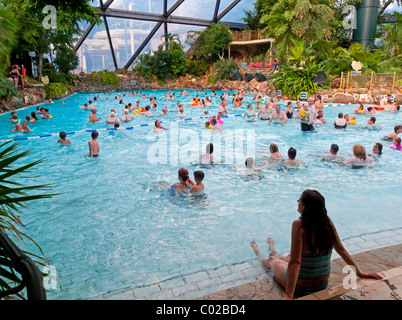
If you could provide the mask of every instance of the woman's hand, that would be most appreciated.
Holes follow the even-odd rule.
[[[384,278],[380,275],[376,273],[372,272],[368,272],[364,273],[361,273],[357,275],[361,278],[370,278],[379,279],[379,280]]]

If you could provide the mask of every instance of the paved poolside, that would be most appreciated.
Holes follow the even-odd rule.
[[[247,300],[279,300],[283,295],[283,291],[272,277],[272,273],[264,270],[257,258],[250,261],[177,277],[142,287],[126,288],[93,297],[92,300],[190,300],[194,299],[211,300],[230,300],[234,299]],[[321,294],[321,299],[358,299],[386,297],[397,299],[401,297],[402,283],[402,259],[402,228],[393,230],[380,232],[342,240],[344,245],[362,271],[380,272],[389,270],[384,281],[377,281],[373,284],[372,280],[358,281],[356,292],[338,289],[346,275],[342,270],[345,264],[338,254],[333,253],[331,264],[331,274],[328,288],[332,291]],[[368,285],[366,295],[361,295],[361,288]],[[309,299],[318,300],[318,296],[310,296]],[[396,288],[396,291],[389,292],[390,288]],[[377,295],[381,290],[382,296]]]

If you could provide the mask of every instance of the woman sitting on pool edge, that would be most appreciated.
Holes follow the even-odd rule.
[[[295,220],[292,225],[291,240],[291,250],[289,255],[280,255],[275,251],[273,239],[269,238],[267,240],[269,247],[269,258],[263,258],[256,243],[253,240],[250,245],[258,257],[265,268],[273,272],[275,279],[286,291],[283,300],[291,300],[295,296],[302,296],[326,289],[328,285],[328,281],[330,274],[332,249],[334,249],[347,264],[355,267],[357,276],[361,278],[366,278],[383,279],[379,274],[370,272],[362,273],[352,258],[343,246],[333,223],[327,214],[324,197],[318,191],[312,190],[305,190],[298,200],[298,211],[300,215],[299,219]]]

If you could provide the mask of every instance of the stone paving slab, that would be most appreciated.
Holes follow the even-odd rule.
[[[244,300],[251,299],[279,299],[283,292],[276,282],[272,280],[272,273],[265,270],[257,259],[242,263],[230,265],[170,279],[156,282],[148,286],[122,289],[94,297],[90,300],[109,300],[116,299],[125,300],[129,299],[144,300],[157,300],[161,299],[168,300],[211,299],[239,299],[240,295]],[[355,260],[361,270],[377,272],[397,267],[402,265],[402,229],[380,232],[342,240],[345,247]],[[329,287],[334,287],[340,284],[345,276],[341,269],[346,265],[335,251],[332,256],[331,267],[331,275],[329,281]]]

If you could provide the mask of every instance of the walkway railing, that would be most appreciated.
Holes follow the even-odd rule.
[[[230,30],[231,34],[232,33],[234,41],[247,41],[258,40],[266,38],[266,31],[265,33],[262,29],[259,29],[255,30],[245,30],[241,31],[235,30]]]

